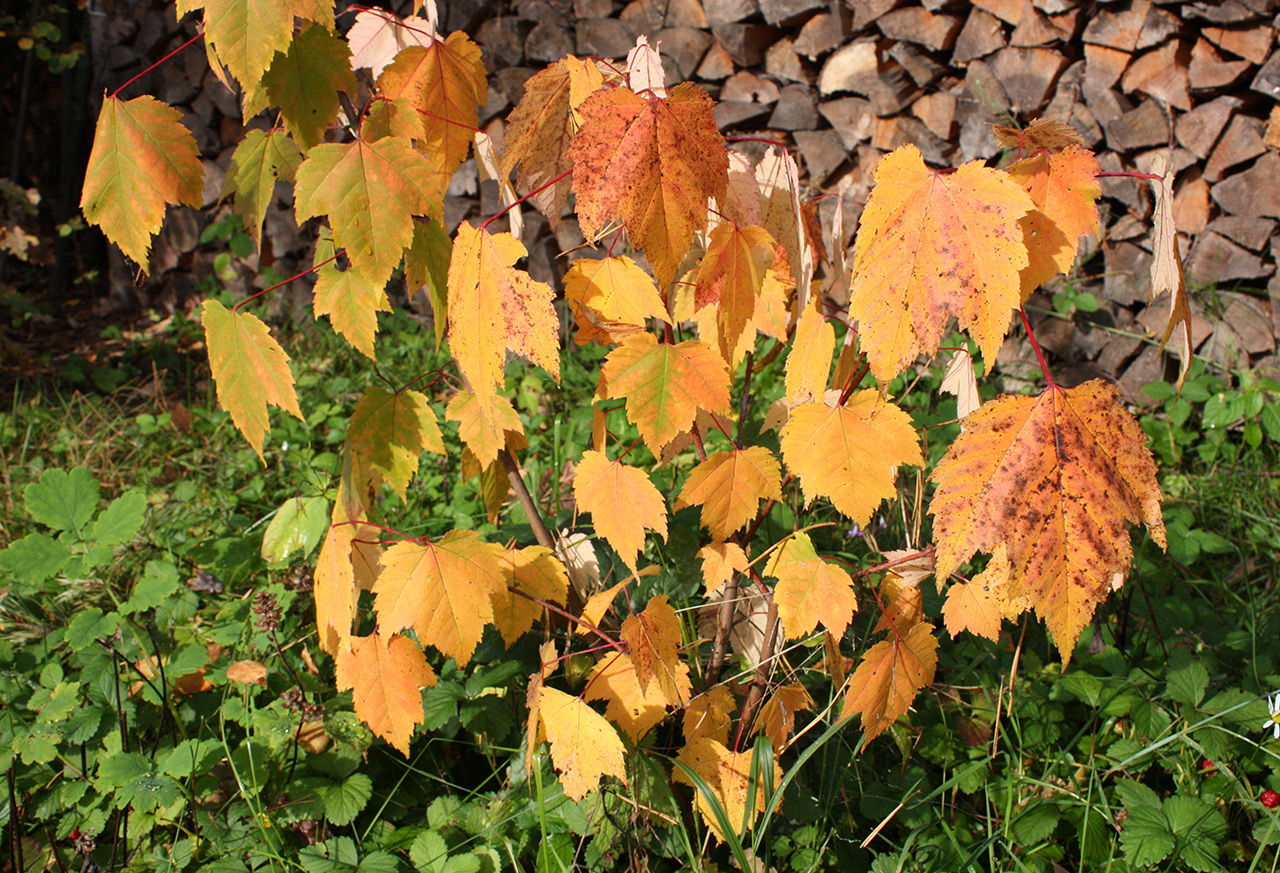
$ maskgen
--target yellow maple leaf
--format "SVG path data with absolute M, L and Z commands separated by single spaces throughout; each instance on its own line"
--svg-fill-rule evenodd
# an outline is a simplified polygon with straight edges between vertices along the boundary
M 391 394 L 381 387 L 375 386 L 368 389 L 357 404 L 348 427 L 346 445 L 353 464 L 353 482 L 368 487 L 384 481 L 404 499 L 408 485 L 417 471 L 421 452 L 428 451 L 443 455 L 445 450 L 437 419 L 424 395 L 407 389 Z
M 201 314 L 211 369 L 220 403 L 229 413 L 233 422 L 265 464 L 262 447 L 268 427 L 268 406 L 278 406 L 303 421 L 303 416 L 297 401 L 288 356 L 270 334 L 268 327 L 252 314 L 228 310 L 215 300 L 209 299 L 203 303 Z
M 753 734 L 763 732 L 771 741 L 775 755 L 785 750 L 795 729 L 795 717 L 797 712 L 811 710 L 815 704 L 803 685 L 797 683 L 776 687 L 760 708 L 759 716 L 752 728 Z
M 721 195 L 728 177 L 728 158 L 712 112 L 712 101 L 702 89 L 688 82 L 673 88 L 668 98 L 638 95 L 625 88 L 596 91 L 578 107 L 584 121 L 569 149 L 578 217 L 585 235 L 592 239 L 607 225 L 621 218 L 634 245 L 645 251 L 660 285 L 670 284 L 696 233 L 707 227 L 707 200 Z
M 710 455 L 691 471 L 676 502 L 676 510 L 691 505 L 702 505 L 701 523 L 710 530 L 714 540 L 724 541 L 754 518 L 760 501 L 766 499 L 781 500 L 781 469 L 778 461 L 771 451 L 762 446 L 752 446 L 745 449 L 732 449 Z
M 350 637 L 352 626 L 356 618 L 358 593 L 351 556 L 355 527 L 348 524 L 332 524 L 322 544 L 313 573 L 313 590 L 320 649 L 331 655 L 336 655 L 341 645 Z
M 782 778 L 781 769 L 775 757 L 772 785 L 756 784 L 750 819 L 748 817 L 753 751 L 733 752 L 711 737 L 701 736 L 687 744 L 675 759 L 702 778 L 712 794 L 710 799 L 701 790 L 697 790 L 698 806 L 711 831 L 719 841 L 724 842 L 726 835 L 712 805 L 713 800 L 718 804 L 731 828 L 738 833 L 766 809 L 766 795 L 780 786 Z M 691 786 L 695 784 L 683 768 L 677 766 L 673 771 L 672 780 Z
M 1007 613 L 1020 614 L 1030 603 L 1017 606 L 1009 602 L 1008 587 L 1010 568 L 1005 543 L 1000 543 L 995 548 L 987 566 L 981 573 L 964 583 L 953 585 L 949 588 L 942 610 L 944 625 L 954 639 L 963 629 L 993 641 L 998 641 L 1002 621 Z
M 559 321 L 552 304 L 555 294 L 547 284 L 532 280 L 526 272 L 514 269 L 513 264 L 528 253 L 522 243 L 507 233 L 489 234 L 464 222 L 458 227 L 448 274 L 449 341 L 452 354 L 476 395 L 487 402 L 502 385 L 506 349 L 530 359 L 559 379 Z
M 660 294 L 651 277 L 629 257 L 619 256 L 600 259 L 581 258 L 572 262 L 564 277 L 564 294 L 567 305 L 576 313 L 579 307 L 586 307 L 598 315 L 599 319 L 612 323 L 642 327 L 648 318 L 658 318 L 665 322 L 670 322 Z
M 884 384 L 922 354 L 936 352 L 951 315 L 978 341 L 985 359 L 993 361 L 1008 329 L 1011 313 L 1021 304 L 1019 273 L 1029 263 L 1019 219 L 1034 207 L 1030 196 L 1004 173 L 972 160 L 950 175 L 928 170 L 916 146 L 905 145 L 886 156 L 875 167 L 876 184 L 868 200 L 856 235 L 849 314 L 858 321 L 860 342 L 876 378 Z
M 423 720 L 420 688 L 436 685 L 436 677 L 421 648 L 408 638 L 400 635 L 385 636 L 376 630 L 368 636 L 351 638 L 347 644 L 339 647 L 336 660 L 336 685 L 339 690 L 352 690 L 355 712 L 375 734 L 388 741 L 407 758 L 414 726 Z
M 931 623 L 918 623 L 905 635 L 891 634 L 889 638 L 874 645 L 862 656 L 861 662 L 849 681 L 841 719 L 857 714 L 861 716 L 863 729 L 868 742 L 880 734 L 909 709 L 918 692 L 932 682 L 936 670 L 938 641 Z
M 799 477 L 807 503 L 819 496 L 828 498 L 834 507 L 858 525 L 865 525 L 883 500 L 893 496 L 896 468 L 902 465 L 921 465 L 923 461 L 918 438 L 909 416 L 896 405 L 880 402 L 876 390 L 870 389 L 854 393 L 843 406 L 830 407 L 821 402 L 803 404 L 792 410 L 782 430 L 780 442 L 784 461 L 793 473 Z
M 625 748 L 614 727 L 580 699 L 553 688 L 543 686 L 540 690 L 537 710 L 551 749 L 551 757 L 566 796 L 574 800 L 580 800 L 597 787 L 604 776 L 614 776 L 626 785 Z
M 587 699 L 607 701 L 606 717 L 620 728 L 633 742 L 637 742 L 655 726 L 665 719 L 669 706 L 679 706 L 690 698 L 692 691 L 688 666 L 680 661 L 675 662 L 673 669 L 668 676 L 671 692 L 670 696 L 657 685 L 642 687 L 635 660 L 623 653 L 610 653 L 603 656 L 591 670 L 584 695 Z
M 765 575 L 779 579 L 773 595 L 786 639 L 797 639 L 813 631 L 820 622 L 838 637 L 842 636 L 858 607 L 851 576 L 838 566 L 819 557 L 809 536 L 803 532 L 797 532 L 785 541 L 772 555 L 764 571 Z
M 260 244 L 261 230 L 267 209 L 273 200 L 277 181 L 291 182 L 303 159 L 301 151 L 284 130 L 264 131 L 251 128 L 234 151 L 230 166 L 224 178 L 221 194 L 223 198 L 234 195 L 235 212 L 241 216 L 244 227 L 252 237 L 257 248 Z
M 687 693 L 682 697 L 677 689 L 677 674 L 680 666 L 679 651 L 682 636 L 679 619 L 665 594 L 651 598 L 644 611 L 629 616 L 624 620 L 619 633 L 620 639 L 627 644 L 639 683 L 647 693 L 655 687 L 662 692 L 666 700 L 675 703 L 687 699 Z
M 179 111 L 149 96 L 142 96 L 126 102 L 113 97 L 105 99 L 97 121 L 93 144 L 86 169 L 80 204 L 87 223 L 97 227 L 145 272 L 149 269 L 150 240 L 162 225 L 167 204 L 185 204 L 199 209 L 203 200 L 203 170 L 194 136 L 181 124 Z
M 465 667 L 482 636 L 484 626 L 493 620 L 492 600 L 495 592 L 506 590 L 507 578 L 503 565 L 504 550 L 498 545 L 484 542 L 475 531 L 452 530 L 437 542 L 404 541 L 390 547 L 382 556 L 380 573 L 374 585 L 375 603 L 380 628 L 390 632 L 412 627 L 423 645 L 430 645 Z
M 797 326 L 794 342 L 788 354 L 785 370 L 785 382 L 786 400 L 792 406 L 823 399 L 831 370 L 835 339 L 834 329 L 826 320 L 821 311 L 822 301 L 816 296 L 810 306 L 806 307 Z
M 716 334 L 721 355 L 729 361 L 743 336 L 751 326 L 767 273 L 775 258 L 775 242 L 768 232 L 762 227 L 742 227 L 722 222 L 711 231 L 705 253 L 699 264 L 694 292 L 694 306 L 698 311 L 712 305 L 717 329 Z
M 497 459 L 499 451 L 508 443 L 510 434 L 522 436 L 524 432 L 523 425 L 510 400 L 501 394 L 491 394 L 487 403 L 473 392 L 463 391 L 455 395 L 446 406 L 446 420 L 459 423 L 459 435 L 467 448 L 472 452 L 481 466 L 487 466 Z
M 748 558 L 742 547 L 734 543 L 724 542 L 713 542 L 699 550 L 698 557 L 702 563 L 702 572 L 707 592 L 712 592 L 729 580 L 735 572 L 745 571 L 748 565 Z
M 608 542 L 627 566 L 635 571 L 638 556 L 644 545 L 645 529 L 654 530 L 665 540 L 667 533 L 667 510 L 662 495 L 643 471 L 616 461 L 611 461 L 601 452 L 585 451 L 575 471 L 574 492 L 580 509 L 591 513 L 595 531 Z
M 1001 542 L 1007 546 L 1010 565 L 1009 597 L 1028 596 L 1054 636 L 1064 661 L 1069 660 L 1077 639 L 1099 603 L 1127 576 L 1133 554 L 1127 524 L 1146 524 L 1154 541 L 1164 547 L 1165 537 L 1155 465 L 1138 421 L 1120 405 L 1116 388 L 1100 379 L 1067 390 L 1052 386 L 1037 396 L 1003 396 L 986 404 L 965 419 L 965 428 L 930 477 L 938 485 L 929 509 L 934 518 L 938 579 L 943 579 L 978 550 L 992 553 Z
M 651 334 L 641 333 L 626 339 L 609 354 L 601 371 L 599 399 L 626 398 L 627 417 L 636 425 L 653 453 L 660 456 L 663 448 L 679 434 L 689 429 L 700 409 L 715 413 L 730 414 L 730 377 L 723 359 L 705 343 L 691 340 L 676 344 L 658 343 Z
M 508 585 L 542 600 L 563 606 L 567 599 L 569 579 L 566 569 L 551 550 L 541 546 L 531 546 L 520 549 L 511 549 L 505 552 L 502 562 Z M 505 588 L 494 591 L 492 598 L 495 626 L 508 646 L 512 646 L 525 633 L 532 629 L 534 623 L 544 612 L 542 605 Z
M 682 733 L 687 746 L 700 737 L 708 737 L 726 745 L 731 724 L 731 715 L 736 707 L 736 701 L 731 690 L 726 685 L 717 685 L 692 698 L 683 712 Z
M 328 314 L 333 329 L 344 337 L 351 346 L 372 360 L 376 360 L 374 343 L 377 329 L 377 312 L 392 312 L 384 290 L 385 280 L 381 283 L 372 280 L 352 263 L 343 271 L 330 263 L 316 269 L 316 281 L 313 291 L 313 311 L 316 318 Z M 317 242 L 318 259 L 322 243 Z

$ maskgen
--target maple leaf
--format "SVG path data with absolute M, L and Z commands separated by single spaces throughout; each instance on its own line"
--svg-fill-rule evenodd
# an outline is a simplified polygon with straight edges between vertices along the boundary
M 676 502 L 676 510 L 691 505 L 702 505 L 701 523 L 710 530 L 714 540 L 724 541 L 754 518 L 759 501 L 765 499 L 781 500 L 781 472 L 779 463 L 773 453 L 763 446 L 752 446 L 745 449 L 733 449 L 712 454 L 691 471 Z
M 908 414 L 893 404 L 881 403 L 875 389 L 854 393 L 843 406 L 832 407 L 820 402 L 803 404 L 792 410 L 781 432 L 780 442 L 784 460 L 792 472 L 799 477 L 807 504 L 818 496 L 827 497 L 835 508 L 859 525 L 865 525 L 881 502 L 897 493 L 894 484 L 897 466 L 923 464 L 918 438 Z
M 354 525 L 332 523 L 322 544 L 313 573 L 314 584 L 313 592 L 320 649 L 331 655 L 336 655 L 341 645 L 349 638 L 356 615 L 358 594 L 351 557 Z
M 586 98 L 602 86 L 603 78 L 595 63 L 568 55 L 529 78 L 525 83 L 523 97 L 508 117 L 503 139 L 504 153 L 501 167 L 504 178 L 516 167 L 518 184 L 523 191 L 542 190 L 530 195 L 531 200 L 547 219 L 553 230 L 558 226 L 571 184 L 569 177 L 551 183 L 570 169 L 569 147 L 582 122 L 577 110 Z
M 682 637 L 679 619 L 665 594 L 652 598 L 642 612 L 628 616 L 623 622 L 619 634 L 620 638 L 628 647 L 638 680 L 646 694 L 656 686 L 668 701 L 681 702 L 688 696 L 681 697 L 676 687 L 676 678 L 679 665 L 679 649 Z
M 268 427 L 268 405 L 278 406 L 303 421 L 303 415 L 297 401 L 288 356 L 270 334 L 268 327 L 252 314 L 228 310 L 215 300 L 207 299 L 202 306 L 201 321 L 204 329 L 210 365 L 220 403 L 229 413 L 233 422 L 265 464 L 262 447 Z
M 730 827 L 740 830 L 748 820 L 748 794 L 754 786 L 755 792 L 751 821 L 765 811 L 766 795 L 780 786 L 783 774 L 775 758 L 772 786 L 751 785 L 752 759 L 755 751 L 732 752 L 714 738 L 702 736 L 687 744 L 676 758 L 677 762 L 700 776 L 711 791 L 712 798 L 707 798 L 701 790 L 697 790 L 698 806 L 708 826 L 719 841 L 725 842 L 726 836 L 714 811 L 711 800 L 718 803 Z M 673 770 L 672 781 L 694 786 L 694 782 L 682 767 L 678 766 Z
M 486 510 L 486 514 L 491 524 L 496 524 L 497 520 L 510 492 L 510 481 L 504 466 L 496 460 L 485 466 L 481 465 L 469 448 L 464 446 L 462 450 L 461 463 L 461 481 L 465 483 L 477 478 L 478 489 Z
M 199 208 L 203 200 L 203 171 L 196 142 L 190 132 L 180 122 L 181 112 L 149 96 L 142 96 L 126 102 L 113 97 L 105 98 L 97 123 L 80 202 L 86 222 L 97 227 L 146 273 L 151 238 L 161 228 L 167 204 L 182 204 Z
M 384 70 L 377 80 L 377 86 L 382 95 L 396 104 L 397 113 L 413 120 L 419 131 L 417 138 L 424 153 L 430 155 L 436 170 L 447 180 L 467 156 L 478 121 L 478 107 L 486 103 L 487 79 L 480 48 L 463 31 L 455 31 L 443 40 L 436 40 L 427 45 L 408 45 L 398 53 L 393 63 Z
M 669 706 L 679 706 L 690 698 L 692 692 L 688 665 L 677 660 L 666 678 L 671 690 L 670 696 L 658 685 L 643 686 L 637 671 L 636 661 L 630 656 L 619 653 L 612 653 L 600 658 L 588 678 L 584 695 L 587 699 L 607 701 L 605 716 L 620 728 L 633 742 L 637 742 L 655 726 L 664 720 Z
M 303 157 L 294 141 L 282 130 L 267 132 L 251 128 L 233 153 L 230 167 L 224 178 L 221 197 L 235 196 L 234 212 L 241 216 L 243 225 L 254 241 L 255 247 L 260 247 L 262 225 L 267 209 L 274 198 L 276 181 L 292 181 Z
M 730 689 L 724 685 L 717 685 L 692 698 L 683 712 L 682 731 L 686 744 L 690 744 L 700 737 L 708 737 L 722 744 L 727 744 L 732 712 L 736 709 L 736 702 Z
M 523 425 L 510 400 L 503 395 L 495 394 L 487 405 L 473 392 L 459 392 L 449 402 L 446 408 L 446 420 L 459 423 L 459 435 L 467 448 L 473 453 L 481 466 L 487 466 L 497 459 L 499 451 L 506 445 L 508 433 L 523 434 Z
M 780 754 L 787 746 L 795 727 L 795 716 L 797 712 L 813 710 L 814 702 L 802 684 L 794 683 L 786 686 L 777 686 L 761 707 L 758 719 L 752 729 L 753 734 L 763 732 L 771 741 L 775 754 Z
M 531 546 L 520 549 L 507 550 L 503 558 L 503 567 L 509 585 L 537 598 L 563 606 L 567 599 L 569 579 L 566 569 L 551 550 L 541 546 Z M 510 647 L 525 633 L 532 629 L 534 623 L 545 611 L 541 605 L 504 587 L 493 594 L 494 625 Z
M 662 298 L 651 277 L 628 256 L 597 259 L 582 258 L 572 262 L 563 279 L 565 302 L 576 311 L 579 306 L 586 306 L 604 320 L 625 325 L 643 326 L 648 318 L 657 318 L 670 323 Z
M 413 627 L 422 645 L 431 645 L 464 667 L 482 636 L 484 626 L 493 620 L 492 599 L 495 593 L 505 591 L 508 579 L 503 566 L 504 550 L 498 545 L 484 542 L 475 531 L 452 530 L 436 543 L 404 541 L 390 547 L 382 556 L 381 570 L 374 585 L 375 603 L 380 628 L 391 632 Z
M 787 640 L 801 638 L 814 630 L 820 622 L 838 637 L 843 635 L 858 607 L 850 575 L 838 566 L 819 557 L 810 537 L 805 532 L 796 532 L 774 552 L 763 573 L 779 580 L 773 595 Z
M 506 348 L 540 365 L 559 380 L 559 323 L 552 302 L 556 293 L 546 284 L 532 280 L 525 272 L 512 268 L 516 261 L 528 254 L 522 243 L 507 233 L 489 234 L 464 222 L 458 228 L 448 275 L 449 342 L 453 355 L 475 394 L 486 402 L 502 384 Z
M 1020 271 L 1021 296 L 1024 301 L 1041 285 L 1057 273 L 1068 273 L 1075 261 L 1079 237 L 1085 233 L 1100 234 L 1097 200 L 1102 192 L 1095 179 L 1101 170 L 1091 151 L 1070 145 L 1065 151 L 1058 153 L 1039 153 L 1026 158 L 1008 168 L 1009 177 L 1029 193 L 1035 208 L 1019 219 L 1030 263 Z
M 286 52 L 294 36 L 294 17 L 319 24 L 332 31 L 335 25 L 334 5 L 326 0 L 176 0 L 176 13 L 178 20 L 192 10 L 202 9 L 206 39 L 216 50 L 218 59 L 238 81 L 246 94 L 257 89 L 263 74 L 271 65 L 276 52 Z
M 624 755 L 625 748 L 615 729 L 582 700 L 558 690 L 544 686 L 540 690 L 538 705 L 539 716 L 550 745 L 552 761 L 558 773 L 565 795 L 574 800 L 580 800 L 597 787 L 604 776 L 613 776 L 627 784 Z
M 862 348 L 878 381 L 885 383 L 922 354 L 932 354 L 939 346 L 950 314 L 978 341 L 985 359 L 993 361 L 1006 333 L 1012 311 L 1020 305 L 1019 272 L 1029 263 L 1019 219 L 1034 207 L 1029 195 L 1005 174 L 973 160 L 947 176 L 927 169 L 916 146 L 904 145 L 883 158 L 875 167 L 876 184 L 870 195 L 857 232 L 851 283 L 850 316 L 858 320 Z
M 1005 543 L 998 543 L 986 568 L 967 582 L 950 586 L 942 611 L 945 627 L 954 639 L 963 629 L 993 641 L 998 641 L 1002 620 L 1008 613 L 1019 614 L 1029 603 L 1011 611 L 1008 598 L 1008 586 L 1010 567 Z
M 385 293 L 385 280 L 379 282 L 371 279 L 352 262 L 345 270 L 340 270 L 331 262 L 315 268 L 316 282 L 313 289 L 313 312 L 316 318 L 327 315 L 334 330 L 345 338 L 351 346 L 372 360 L 376 360 L 375 343 L 377 328 L 377 312 L 392 312 Z M 332 243 L 321 238 L 316 244 L 316 257 L 322 264 L 325 259 L 321 255 L 325 248 L 332 248 Z
M 434 172 L 428 162 L 403 137 L 386 137 L 373 142 L 358 140 L 343 144 L 320 144 L 309 150 L 295 177 L 295 214 L 299 224 L 312 217 L 328 215 L 335 245 L 344 248 L 352 264 L 372 283 L 386 283 L 413 239 L 413 215 L 428 215 L 441 220 L 443 193 L 448 177 Z
M 616 461 L 610 461 L 603 452 L 585 451 L 574 473 L 574 493 L 580 509 L 591 513 L 596 532 L 605 539 L 629 568 L 636 571 L 636 560 L 644 545 L 645 529 L 655 530 L 665 541 L 667 534 L 667 511 L 662 495 L 643 471 Z
M 896 634 L 903 634 L 922 619 L 923 601 L 922 593 L 917 583 L 908 580 L 892 570 L 888 570 L 882 579 L 879 588 L 880 598 L 884 605 L 884 610 L 873 630 L 873 634 L 885 630 L 891 630 Z
M 904 635 L 892 634 L 890 638 L 873 645 L 862 657 L 859 666 L 848 682 L 849 690 L 845 697 L 841 719 L 860 714 L 867 742 L 875 738 L 907 711 L 920 689 L 932 683 L 936 668 L 938 640 L 930 623 L 917 623 Z
M 644 251 L 661 286 L 671 283 L 696 233 L 707 227 L 707 200 L 721 195 L 727 182 L 728 158 L 712 112 L 712 101 L 702 89 L 685 82 L 672 90 L 669 98 L 642 96 L 623 88 L 595 92 L 582 103 L 579 110 L 584 120 L 569 149 L 578 216 L 584 235 L 593 239 L 604 226 L 620 218 L 633 243 Z
M 422 650 L 409 638 L 394 634 L 386 638 L 376 631 L 368 636 L 351 638 L 348 644 L 338 649 L 336 668 L 336 685 L 339 690 L 352 690 L 355 712 L 375 734 L 387 740 L 407 758 L 414 726 L 424 721 L 420 688 L 436 685 L 436 677 Z
M 704 342 L 689 340 L 675 345 L 660 343 L 650 334 L 644 333 L 627 338 L 609 354 L 602 368 L 600 399 L 626 398 L 627 418 L 634 423 L 655 455 L 660 455 L 664 446 L 692 425 L 699 409 L 726 414 L 731 414 L 729 391 L 731 380 L 723 359 Z
M 938 488 L 929 507 L 934 519 L 938 579 L 944 579 L 977 550 L 992 552 L 1000 542 L 1007 546 L 1010 566 L 1009 596 L 1027 595 L 1053 634 L 1065 662 L 1069 659 L 1077 637 L 1116 581 L 1126 577 L 1133 553 L 1126 523 L 1145 523 L 1155 541 L 1163 547 L 1165 540 L 1155 466 L 1140 425 L 1119 403 L 1116 388 L 1099 379 L 1066 390 L 1053 386 L 1037 396 L 1001 396 L 965 418 L 965 429 L 931 475 Z
M 794 406 L 804 403 L 821 400 L 824 396 L 830 372 L 835 341 L 834 329 L 826 320 L 821 311 L 822 302 L 816 297 L 810 306 L 806 307 L 797 325 L 794 342 L 788 354 L 785 371 L 785 390 L 787 403 Z
M 762 227 L 743 227 L 722 223 L 711 231 L 706 252 L 700 262 L 694 293 L 694 308 L 700 309 L 714 304 L 719 346 L 722 356 L 729 360 L 743 335 L 751 325 L 768 270 L 775 258 L 774 240 Z
M 351 55 L 350 64 L 353 69 L 369 68 L 375 80 L 402 49 L 411 45 L 430 46 L 435 40 L 434 28 L 429 20 L 416 16 L 407 16 L 403 19 L 382 9 L 365 9 L 357 13 L 353 23 L 346 36 Z
M 1072 146 L 1084 147 L 1086 143 L 1082 135 L 1068 124 L 1054 119 L 1037 118 L 1021 129 L 1010 126 L 993 125 L 992 132 L 997 141 L 1004 147 L 1017 148 L 1021 153 L 1028 154 L 1045 150 L 1053 152 Z
M 347 43 L 332 34 L 324 27 L 312 26 L 291 41 L 287 53 L 277 55 L 261 80 L 268 95 L 281 111 L 285 125 L 303 151 L 323 141 L 327 126 L 338 119 L 340 91 L 352 95 L 358 94 L 358 84 L 349 63 L 350 55 Z
M 375 385 L 368 389 L 357 404 L 348 427 L 346 446 L 352 458 L 354 481 L 361 484 L 384 481 L 404 499 L 408 485 L 417 471 L 421 452 L 430 451 L 443 455 L 445 450 L 437 419 L 423 394 L 409 390 L 391 393 Z
M 1185 279 L 1173 217 L 1174 196 L 1172 186 L 1172 173 L 1166 172 L 1166 159 L 1161 155 L 1153 169 L 1153 174 L 1162 178 L 1150 182 L 1156 193 L 1154 210 L 1150 302 L 1165 292 L 1170 294 L 1169 319 L 1161 341 L 1161 350 L 1165 347 L 1174 331 L 1178 330 L 1181 364 L 1177 387 L 1181 391 L 1192 360 L 1191 313 L 1186 292 Z
M 588 599 L 581 612 L 580 618 L 586 625 L 599 626 L 603 618 L 619 594 L 630 580 L 625 579 L 606 589 L 592 594 Z M 578 624 L 574 632 L 581 635 L 588 633 L 588 628 L 582 624 Z
M 435 346 L 437 353 L 444 339 L 448 321 L 447 314 L 447 275 L 452 253 L 452 241 L 448 233 L 439 222 L 432 220 L 415 221 L 412 245 L 405 253 L 404 265 L 406 286 L 411 290 L 420 288 L 426 292 L 431 306 L 436 341 Z
M 702 563 L 702 572 L 707 592 L 714 591 L 730 579 L 735 572 L 741 572 L 747 569 L 748 561 L 745 551 L 738 544 L 725 542 L 713 542 L 699 550 L 698 556 Z

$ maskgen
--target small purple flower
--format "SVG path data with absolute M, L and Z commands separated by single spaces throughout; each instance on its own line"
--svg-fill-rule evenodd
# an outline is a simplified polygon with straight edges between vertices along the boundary
M 858 524 L 853 524 L 846 534 L 846 539 L 864 536 L 864 532 Z

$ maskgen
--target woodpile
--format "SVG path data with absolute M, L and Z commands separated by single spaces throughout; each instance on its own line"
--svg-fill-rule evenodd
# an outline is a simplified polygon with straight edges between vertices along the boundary
M 661 48 L 670 85 L 691 78 L 717 99 L 716 119 L 725 135 L 786 143 L 800 162 L 810 193 L 840 192 L 847 240 L 851 241 L 880 156 L 905 143 L 916 143 L 927 161 L 942 168 L 973 160 L 1007 161 L 990 130 L 993 123 L 1022 125 L 1039 116 L 1068 121 L 1082 133 L 1106 172 L 1148 171 L 1161 155 L 1175 168 L 1175 212 L 1196 319 L 1197 352 L 1227 369 L 1253 365 L 1280 379 L 1275 347 L 1280 315 L 1277 221 L 1280 217 L 1280 0 L 1123 0 L 1114 3 L 1059 0 L 851 0 L 847 3 L 800 0 L 451 0 L 441 3 L 444 30 L 463 29 L 483 46 L 491 92 L 480 121 L 500 143 L 503 118 L 520 98 L 527 77 L 565 53 L 619 60 L 642 34 Z M 1148 401 L 1140 386 L 1176 369 L 1149 341 L 1163 332 L 1167 301 L 1148 303 L 1152 198 L 1147 182 L 1112 176 L 1102 179 L 1103 238 L 1086 243 L 1070 288 L 1094 293 L 1104 308 L 1072 317 L 1053 315 L 1052 295 L 1066 285 L 1059 280 L 1032 298 L 1041 342 L 1078 378 L 1117 373 L 1133 403 Z M 172 95 L 185 104 L 215 177 L 240 130 L 234 100 L 202 68 L 190 93 Z M 540 217 L 526 214 L 525 237 L 535 278 L 556 282 L 564 268 L 556 253 L 581 241 L 571 223 L 552 232 Z M 475 210 L 498 211 L 495 183 L 479 181 L 470 161 L 451 185 L 447 216 L 453 225 Z M 304 247 L 283 210 L 265 238 L 278 238 L 270 256 L 305 266 Z M 1012 373 L 1029 352 L 1013 339 L 1001 355 Z M 837 199 L 818 201 L 823 228 L 830 229 Z M 173 242 L 179 264 L 193 234 L 184 225 Z M 171 40 L 156 39 L 151 53 L 179 40 L 169 17 Z M 200 68 L 204 55 L 192 51 L 183 60 Z

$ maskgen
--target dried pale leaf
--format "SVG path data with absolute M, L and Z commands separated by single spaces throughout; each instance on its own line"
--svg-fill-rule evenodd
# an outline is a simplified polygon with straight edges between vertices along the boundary
M 584 532 L 572 533 L 567 530 L 561 530 L 555 546 L 556 555 L 565 566 L 575 589 L 583 596 L 599 587 L 600 573 L 598 559 L 591 539 Z
M 755 177 L 759 189 L 760 223 L 786 251 L 793 278 L 798 292 L 795 312 L 802 313 L 809 303 L 810 289 L 815 267 L 812 252 L 806 241 L 800 194 L 798 167 L 789 153 L 771 146 L 755 169 Z
M 1155 192 L 1155 207 L 1153 221 L 1153 256 L 1151 270 L 1151 301 L 1165 292 L 1170 294 L 1169 319 L 1161 341 L 1162 350 L 1176 330 L 1181 363 L 1178 385 L 1180 391 L 1186 378 L 1192 358 L 1191 315 L 1186 289 L 1184 272 L 1178 246 L 1177 233 L 1173 218 L 1174 196 L 1172 187 L 1173 173 L 1166 170 L 1167 160 L 1161 155 L 1152 169 L 1152 173 L 1161 177 L 1159 181 L 1150 180 Z
M 665 87 L 665 75 L 659 51 L 661 40 L 657 41 L 654 46 L 650 46 L 646 36 L 642 35 L 637 38 L 636 46 L 629 51 L 626 58 L 625 70 L 628 86 L 633 92 L 642 95 L 649 93 L 660 98 L 668 97 Z
M 508 176 L 501 172 L 498 158 L 491 137 L 485 131 L 477 131 L 474 136 L 474 145 L 478 172 L 481 181 L 497 181 L 499 188 L 499 201 L 503 208 L 503 215 L 507 218 L 511 234 L 517 239 L 523 238 L 524 224 L 518 196 Z
M 953 353 L 944 373 L 940 388 L 942 392 L 953 394 L 957 399 L 957 417 L 963 419 L 982 405 L 977 383 L 972 358 L 966 350 L 958 350 Z
M 358 12 L 346 37 L 351 53 L 351 69 L 366 68 L 370 70 L 375 80 L 402 49 L 410 45 L 429 46 L 436 38 L 434 28 L 429 20 L 413 15 L 402 18 L 381 9 L 365 9 Z
M 266 688 L 266 667 L 259 662 L 251 660 L 241 660 L 228 665 L 226 672 L 226 676 L 229 681 L 245 684 L 256 684 Z
M 1018 149 L 1021 154 L 1030 154 L 1044 150 L 1055 152 L 1072 146 L 1085 147 L 1086 143 L 1083 137 L 1076 129 L 1065 123 L 1054 119 L 1037 118 L 1021 129 L 1009 126 L 993 125 L 992 132 L 998 142 L 1005 147 Z

